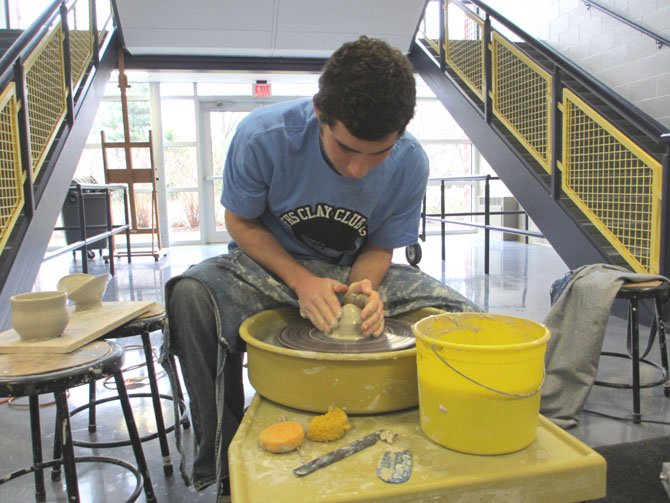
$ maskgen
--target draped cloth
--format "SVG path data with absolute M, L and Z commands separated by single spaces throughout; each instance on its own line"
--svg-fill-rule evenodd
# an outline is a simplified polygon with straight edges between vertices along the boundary
M 563 428 L 571 428 L 578 424 L 577 416 L 584 406 L 596 377 L 601 350 L 612 305 L 621 286 L 628 282 L 636 283 L 657 280 L 668 282 L 664 276 L 635 273 L 621 267 L 607 264 L 593 264 L 573 270 L 571 279 L 562 286 L 563 290 L 555 301 L 544 321 L 551 333 L 546 355 L 546 375 L 541 397 L 541 413 Z

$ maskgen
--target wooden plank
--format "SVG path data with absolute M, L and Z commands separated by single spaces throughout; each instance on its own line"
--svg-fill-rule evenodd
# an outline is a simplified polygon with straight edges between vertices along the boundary
M 84 311 L 74 311 L 71 307 L 71 318 L 63 334 L 56 338 L 44 341 L 34 342 L 23 342 L 18 334 L 13 329 L 0 333 L 0 353 L 50 353 L 69 353 L 82 346 L 97 339 L 154 307 L 155 301 L 122 301 L 118 302 L 105 302 L 101 305 Z

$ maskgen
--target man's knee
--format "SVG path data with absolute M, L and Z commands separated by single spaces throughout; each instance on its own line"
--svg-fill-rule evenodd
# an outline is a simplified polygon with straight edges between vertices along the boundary
M 196 337 L 206 340 L 209 333 L 213 340 L 217 340 L 216 325 L 216 307 L 207 288 L 199 281 L 189 278 L 180 278 L 171 288 L 167 306 L 170 331 L 174 344 L 175 351 L 180 346 L 181 342 Z
M 191 305 L 203 303 L 211 305 L 211 299 L 209 293 L 204 285 L 200 282 L 191 278 L 179 278 L 171 288 L 169 304 L 172 308 L 178 308 L 184 305 Z

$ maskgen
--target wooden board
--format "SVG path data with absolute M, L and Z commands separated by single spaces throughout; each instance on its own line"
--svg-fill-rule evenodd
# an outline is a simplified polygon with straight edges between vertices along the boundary
M 63 334 L 57 338 L 36 342 L 23 342 L 13 328 L 0 334 L 0 353 L 50 353 L 69 353 L 82 346 L 97 339 L 116 328 L 133 319 L 155 306 L 155 301 L 121 301 L 117 302 L 105 302 L 101 305 L 84 311 L 77 311 L 71 310 L 71 318 Z

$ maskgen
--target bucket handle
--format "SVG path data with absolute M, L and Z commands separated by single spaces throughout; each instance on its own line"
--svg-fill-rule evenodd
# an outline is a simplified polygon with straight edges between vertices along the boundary
M 436 349 L 436 345 L 432 345 L 431 348 L 433 352 L 446 366 L 457 374 L 474 384 L 493 392 L 506 396 L 516 398 L 528 398 L 534 396 L 541 390 L 545 380 L 546 375 L 546 371 L 543 371 L 542 381 L 537 389 L 529 393 L 511 393 L 496 389 L 483 384 L 475 380 L 456 369 L 443 358 Z

